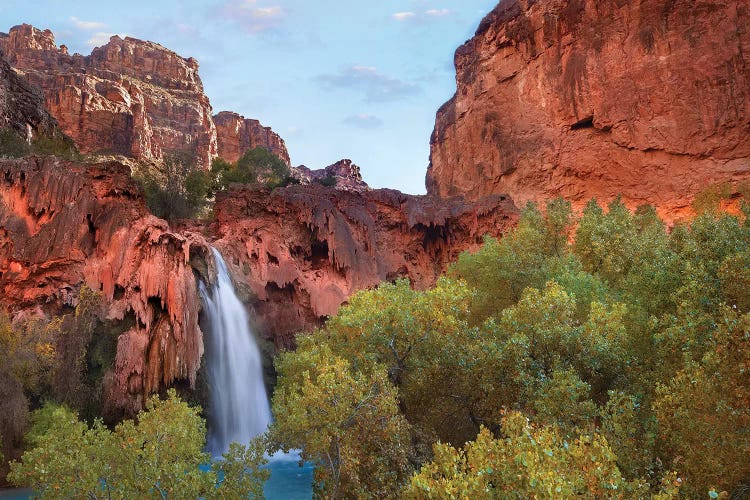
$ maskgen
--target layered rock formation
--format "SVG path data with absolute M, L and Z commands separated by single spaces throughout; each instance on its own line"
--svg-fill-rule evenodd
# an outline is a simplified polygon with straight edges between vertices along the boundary
M 427 175 L 428 193 L 445 196 L 462 194 L 473 200 L 490 193 L 509 193 L 518 204 L 562 195 L 579 206 L 593 196 L 606 201 L 620 193 L 629 205 L 654 203 L 666 218 L 673 219 L 686 211 L 694 194 L 712 183 L 750 178 L 750 26 L 750 6 L 743 0 L 634 0 L 612 1 L 578 0 L 503 0 L 482 22 L 474 37 L 456 51 L 457 93 L 439 110 L 431 142 L 431 165 Z
M 334 314 L 353 292 L 399 277 L 408 277 L 417 288 L 429 287 L 461 251 L 479 248 L 486 234 L 498 236 L 515 224 L 518 211 L 509 199 L 498 195 L 487 197 L 475 203 L 467 203 L 460 199 L 441 199 L 425 196 L 412 196 L 389 190 L 373 190 L 362 192 L 339 191 L 316 184 L 291 186 L 271 192 L 255 189 L 238 189 L 218 194 L 215 209 L 217 221 L 213 229 L 215 242 L 231 269 L 245 300 L 254 312 L 259 332 L 278 346 L 292 347 L 294 333 L 321 324 L 325 317 Z
M 197 163 L 206 167 L 219 152 L 241 155 L 246 149 L 260 145 L 268 148 L 288 162 L 289 158 L 282 140 L 274 133 L 253 120 L 246 120 L 238 115 L 217 115 L 222 127 L 218 136 L 210 103 L 198 74 L 198 62 L 192 58 L 184 58 L 156 43 L 113 36 L 106 45 L 94 49 L 91 55 L 69 54 L 65 45 L 58 47 L 51 30 L 42 31 L 25 24 L 11 28 L 8 34 L 0 34 L 0 46 L 12 66 L 43 90 L 48 110 L 59 122 L 63 131 L 72 138 L 83 153 L 117 154 L 147 161 L 158 161 L 168 154 L 190 154 Z M 229 116 L 237 116 L 238 127 L 231 127 Z
M 289 154 L 283 139 L 270 128 L 262 125 L 258 120 L 246 118 L 234 112 L 223 111 L 213 116 L 217 132 L 218 146 L 218 156 L 230 162 L 236 162 L 245 151 L 259 147 L 264 147 L 285 161 L 287 165 L 291 165 Z
M 189 263 L 190 258 L 205 259 L 207 254 L 206 242 L 198 235 L 172 233 L 165 222 L 149 214 L 137 186 L 129 177 L 129 169 L 117 163 L 86 165 L 64 162 L 51 158 L 30 157 L 19 160 L 0 160 L 0 305 L 14 311 L 34 309 L 56 315 L 63 306 L 74 306 L 82 284 L 101 291 L 107 301 L 110 319 L 121 320 L 130 315 L 135 326 L 119 337 L 115 363 L 111 375 L 105 378 L 107 411 L 111 415 L 129 415 L 140 409 L 145 396 L 178 380 L 194 383 L 203 351 L 202 334 L 198 324 L 200 304 L 196 291 L 196 279 Z
M 339 190 L 358 192 L 369 190 L 369 187 L 363 179 L 360 171 L 360 167 L 355 164 L 349 159 L 344 159 L 322 169 L 312 170 L 303 165 L 292 168 L 292 175 L 299 180 L 301 184 L 319 183 L 333 187 Z

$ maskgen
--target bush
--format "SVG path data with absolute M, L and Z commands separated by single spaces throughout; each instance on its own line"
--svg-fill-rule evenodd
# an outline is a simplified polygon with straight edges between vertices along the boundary
M 200 467 L 210 462 L 210 456 L 203 451 L 206 433 L 205 423 L 199 415 L 199 409 L 191 407 L 178 399 L 174 391 L 170 390 L 166 401 L 153 396 L 135 420 L 125 420 L 111 431 L 98 420 L 90 427 L 64 406 L 49 405 L 34 414 L 34 425 L 29 434 L 30 449 L 23 454 L 21 463 L 12 462 L 9 480 L 19 486 L 31 487 L 41 498 L 207 498 L 262 498 L 262 485 L 270 473 L 260 468 L 265 462 L 263 441 L 257 440 L 247 448 L 234 444 L 223 460 L 207 470 Z M 224 480 L 218 486 L 220 474 Z
M 71 139 L 61 134 L 52 136 L 38 136 L 29 144 L 21 134 L 10 128 L 0 130 L 0 157 L 13 158 L 18 158 L 33 154 L 42 155 L 52 155 L 66 160 L 75 161 L 80 161 L 82 157 Z
M 153 214 L 170 222 L 196 217 L 207 205 L 207 199 L 211 185 L 211 178 L 208 172 L 198 170 L 186 155 L 172 155 L 165 158 L 163 170 L 159 176 L 149 172 L 140 177 L 147 204 Z
M 226 189 L 231 183 L 235 183 L 259 185 L 271 189 L 291 184 L 295 182 L 291 175 L 291 171 L 288 165 L 280 158 L 265 148 L 257 147 L 244 153 L 242 157 L 234 164 L 229 163 L 219 157 L 212 162 L 211 172 L 214 178 L 213 183 L 214 190 Z

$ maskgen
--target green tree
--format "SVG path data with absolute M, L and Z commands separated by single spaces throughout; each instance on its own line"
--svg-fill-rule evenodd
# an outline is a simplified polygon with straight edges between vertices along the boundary
M 750 477 L 750 369 L 750 314 L 741 315 L 730 309 L 725 309 L 712 335 L 713 347 L 698 361 L 691 361 L 670 380 L 659 387 L 655 410 L 659 425 L 659 435 L 674 463 L 686 478 L 686 491 L 695 496 L 704 495 L 712 487 L 725 490 L 731 490 Z
M 197 168 L 191 158 L 185 154 L 173 154 L 165 157 L 161 172 L 156 173 L 148 172 L 142 175 L 139 179 L 142 184 L 147 204 L 153 214 L 170 222 L 198 216 L 206 206 L 212 183 L 210 174 Z
M 255 445 L 249 450 L 235 446 L 224 456 L 225 461 L 208 470 L 200 469 L 201 464 L 209 463 L 210 457 L 202 451 L 205 444 L 205 425 L 196 408 L 192 408 L 178 399 L 174 391 L 170 391 L 167 400 L 150 399 L 145 410 L 134 420 L 126 420 L 111 431 L 98 420 L 90 427 L 66 407 L 49 405 L 33 418 L 35 425 L 29 435 L 30 448 L 23 454 L 21 462 L 13 462 L 8 479 L 16 485 L 30 487 L 42 498 L 105 498 L 109 499 L 152 498 L 246 498 L 251 493 L 257 496 L 260 491 L 258 483 L 267 478 L 267 472 L 259 469 L 264 462 L 261 446 Z M 218 470 L 224 471 L 228 475 L 218 487 Z
M 233 166 L 222 160 L 213 162 L 212 170 L 217 177 L 217 187 L 226 188 L 232 183 L 258 184 L 272 189 L 291 183 L 291 172 L 289 166 L 279 157 L 263 147 L 256 147 L 245 152 Z
M 389 381 L 384 369 L 376 365 L 364 371 L 353 371 L 349 362 L 333 354 L 326 344 L 297 353 L 284 353 L 277 360 L 279 381 L 273 396 L 273 407 L 276 418 L 271 431 L 272 439 L 280 449 L 301 449 L 301 457 L 316 464 L 314 475 L 316 493 L 329 498 L 392 498 L 410 472 L 407 459 L 409 432 L 407 423 L 399 413 L 396 390 Z
M 642 481 L 626 481 L 618 469 L 615 455 L 602 435 L 582 435 L 570 440 L 554 426 L 534 427 L 522 413 L 512 412 L 504 417 L 502 429 L 505 437 L 495 438 L 486 428 L 482 428 L 476 439 L 459 449 L 439 443 L 434 446 L 435 460 L 422 467 L 421 471 L 413 476 L 405 492 L 405 498 L 428 498 L 433 499 L 468 498 L 642 498 L 648 495 L 648 486 Z M 677 495 L 673 486 L 662 498 L 670 498 Z

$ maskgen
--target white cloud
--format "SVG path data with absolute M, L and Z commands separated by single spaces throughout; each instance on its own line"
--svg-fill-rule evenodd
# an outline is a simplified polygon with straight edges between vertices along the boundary
M 91 37 L 86 41 L 86 45 L 92 48 L 101 46 L 107 44 L 110 40 L 111 37 L 118 34 L 113 33 L 103 32 L 96 32 L 91 34 Z
M 390 18 L 400 22 L 409 21 L 417 22 L 426 21 L 433 19 L 445 17 L 453 12 L 449 9 L 429 9 L 424 11 L 418 12 L 409 11 L 393 13 Z
M 425 11 L 425 15 L 429 17 L 443 17 L 449 15 L 451 11 L 448 9 L 432 9 Z
M 221 11 L 221 15 L 228 20 L 236 22 L 247 32 L 255 34 L 270 30 L 276 27 L 284 19 L 285 11 L 281 6 L 277 5 L 259 6 L 257 0 L 228 0 L 224 5 Z
M 363 91 L 365 102 L 387 102 L 405 99 L 419 93 L 423 90 L 417 85 L 380 73 L 375 66 L 354 65 L 342 69 L 336 74 L 324 74 L 317 76 L 315 80 L 320 84 L 323 89 L 329 90 L 341 88 Z
M 403 21 L 407 20 L 416 16 L 417 15 L 413 12 L 406 11 L 408 12 L 399 12 L 392 14 L 392 18 L 398 21 Z
M 384 123 L 381 119 L 375 116 L 367 114 L 357 114 L 348 117 L 343 120 L 343 123 L 360 128 L 365 129 L 374 129 L 382 127 Z
M 89 31 L 102 30 L 106 28 L 106 24 L 101 22 L 91 21 L 85 21 L 81 20 L 74 16 L 70 17 L 70 21 L 76 29 L 83 31 Z

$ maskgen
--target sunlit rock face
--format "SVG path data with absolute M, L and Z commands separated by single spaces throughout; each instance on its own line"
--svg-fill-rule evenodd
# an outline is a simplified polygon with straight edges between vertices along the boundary
M 14 312 L 35 310 L 40 314 L 56 315 L 66 306 L 75 306 L 79 289 L 84 285 L 102 292 L 107 302 L 109 319 L 120 320 L 130 317 L 134 326 L 118 338 L 115 366 L 105 380 L 105 413 L 114 417 L 132 414 L 141 408 L 146 395 L 180 380 L 194 384 L 203 351 L 203 338 L 197 321 L 200 308 L 194 272 L 189 263 L 191 258 L 204 260 L 209 249 L 202 237 L 193 233 L 178 234 L 169 230 L 166 222 L 149 214 L 138 188 L 130 178 L 128 168 L 117 163 L 91 165 L 65 162 L 51 158 L 29 157 L 21 160 L 0 160 L 0 305 Z
M 8 34 L 0 33 L 0 46 L 9 62 L 32 83 L 43 90 L 48 111 L 58 120 L 63 131 L 73 139 L 83 153 L 116 154 L 146 161 L 158 161 L 171 154 L 186 155 L 205 168 L 219 153 L 233 162 L 248 149 L 258 146 L 265 147 L 289 163 L 289 157 L 282 139 L 272 131 L 258 122 L 232 113 L 221 113 L 213 119 L 211 106 L 198 73 L 198 62 L 192 58 L 184 58 L 156 43 L 125 37 L 113 36 L 107 44 L 94 49 L 90 55 L 70 54 L 65 46 L 57 47 L 53 33 L 24 24 L 11 28 Z
M 248 150 L 263 146 L 290 165 L 290 158 L 284 140 L 269 127 L 263 126 L 258 120 L 246 118 L 234 112 L 223 111 L 213 116 L 217 131 L 218 156 L 230 162 L 235 162 Z
M 528 200 L 538 201 L 562 195 L 579 207 L 593 196 L 605 201 L 621 194 L 629 206 L 651 202 L 669 221 L 688 212 L 693 195 L 711 183 L 750 178 L 750 21 L 750 7 L 746 1 L 689 0 L 503 0 L 482 22 L 475 35 L 455 52 L 457 91 L 453 98 L 440 108 L 431 141 L 431 165 L 427 175 L 428 193 L 443 196 L 462 194 L 473 200 L 490 193 L 508 193 L 520 207 Z
M 425 196 L 406 195 L 392 190 L 342 191 L 316 184 L 291 186 L 270 192 L 256 189 L 237 189 L 218 194 L 215 207 L 216 223 L 212 229 L 215 246 L 221 250 L 237 283 L 240 294 L 253 311 L 259 332 L 280 347 L 293 347 L 293 333 L 320 325 L 325 317 L 335 314 L 340 306 L 356 291 L 374 286 L 383 281 L 405 276 L 418 288 L 430 287 L 461 251 L 478 249 L 484 235 L 500 235 L 514 225 L 517 219 L 517 209 L 507 197 L 494 195 L 470 204 L 458 198 L 446 200 Z

